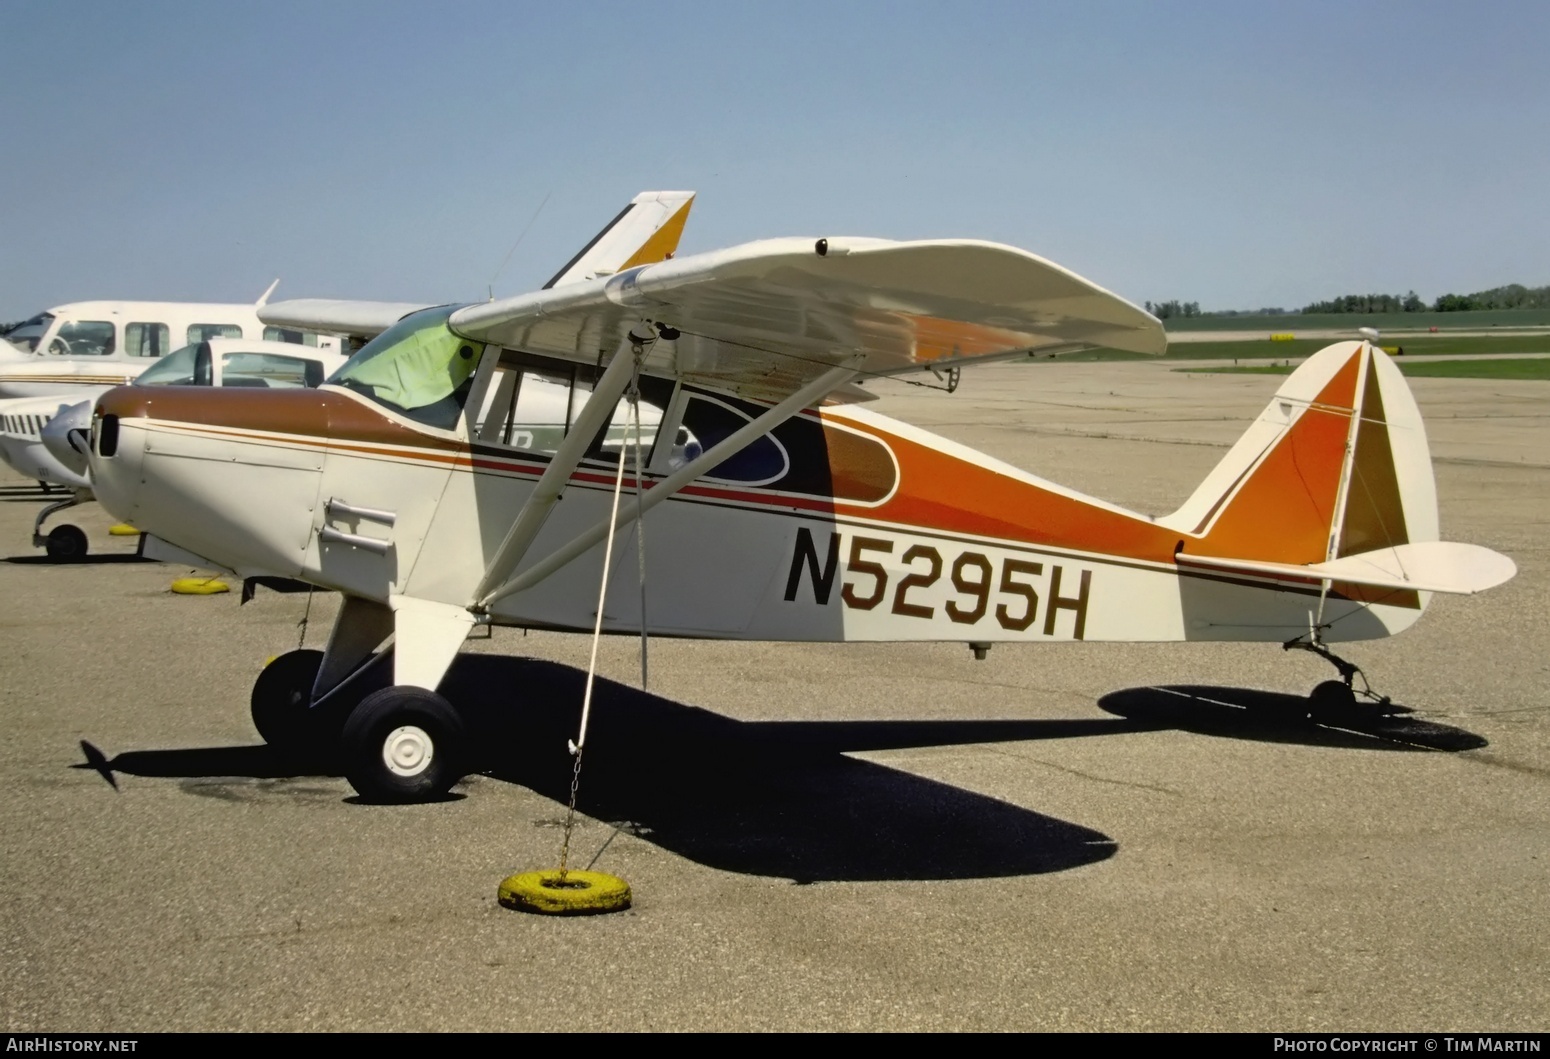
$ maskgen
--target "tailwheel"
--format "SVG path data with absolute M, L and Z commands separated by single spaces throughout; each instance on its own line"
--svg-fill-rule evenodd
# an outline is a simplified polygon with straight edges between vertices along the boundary
M 1357 705 L 1356 693 L 1350 685 L 1341 680 L 1326 680 L 1315 686 L 1309 695 L 1309 717 L 1318 722 L 1337 720 L 1350 717 Z
M 312 690 L 323 660 L 321 651 L 298 649 L 275 658 L 262 670 L 254 684 L 250 699 L 252 720 L 261 737 L 281 757 L 293 761 L 326 757 L 336 741 L 337 731 L 329 733 L 311 702 Z
M 88 540 L 85 533 L 74 525 L 65 524 L 56 527 L 47 534 L 44 544 L 48 558 L 58 562 L 70 562 L 84 558 L 88 551 Z
M 466 742 L 463 722 L 451 705 L 438 694 L 419 687 L 400 685 L 386 688 L 369 695 L 356 706 L 345 723 L 341 740 L 346 775 L 354 789 L 367 801 L 398 803 L 431 801 L 443 797 L 462 776 Z

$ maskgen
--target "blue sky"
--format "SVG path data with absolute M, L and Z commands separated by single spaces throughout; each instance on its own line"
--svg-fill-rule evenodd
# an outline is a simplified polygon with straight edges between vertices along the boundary
M 773 236 L 977 237 L 1013 244 L 1047 257 L 1137 302 L 1178 298 L 1210 309 L 1292 305 L 1354 291 L 1466 292 L 1509 282 L 1550 284 L 1550 9 L 1542 2 L 1072 3 L 351 3 L 175 4 L 12 1 L 0 7 L 6 61 L 0 103 L 9 150 L 0 177 L 0 320 L 85 298 L 252 300 L 278 275 L 276 296 L 450 301 L 516 294 L 539 285 L 640 189 L 689 188 L 700 192 L 681 253 Z

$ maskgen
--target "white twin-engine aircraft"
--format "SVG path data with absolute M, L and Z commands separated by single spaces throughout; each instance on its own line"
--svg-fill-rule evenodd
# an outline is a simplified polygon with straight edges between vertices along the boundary
M 238 338 L 304 343 L 327 349 L 337 349 L 339 339 L 261 323 L 257 315 L 278 283 L 277 279 L 254 304 L 229 304 L 129 301 L 88 301 L 53 307 L 9 328 L 0 335 L 0 399 L 74 394 L 84 398 L 88 389 L 127 384 L 163 356 L 179 348 L 211 339 Z
M 1397 368 L 1368 342 L 1337 342 L 1303 364 L 1189 500 L 1171 516 L 1153 519 L 1079 494 L 921 430 L 855 406 L 865 379 L 928 370 L 945 375 L 997 360 L 1105 347 L 1159 355 L 1166 343 L 1158 320 L 1059 266 L 1012 247 L 970 240 L 778 239 L 672 259 L 691 194 L 644 194 L 543 290 L 501 301 L 420 309 L 364 303 L 286 302 L 264 309 L 268 323 L 375 337 L 319 390 L 182 392 L 119 388 L 98 400 L 91 435 L 91 474 L 103 505 L 148 533 L 147 553 L 248 575 L 296 577 L 345 595 L 326 652 L 298 651 L 270 663 L 253 687 L 253 720 L 275 749 L 338 748 L 346 777 L 367 799 L 420 800 L 444 794 L 472 762 L 459 711 L 435 692 L 471 628 L 485 624 L 745 640 L 994 642 L 1248 640 L 1304 643 L 1351 673 L 1324 643 L 1387 636 L 1414 623 L 1434 592 L 1474 593 L 1512 577 L 1512 561 L 1481 547 L 1439 541 L 1436 493 L 1420 414 Z M 392 637 L 392 685 L 359 699 L 351 684 Z M 636 520 L 644 519 L 646 592 L 637 589 Z

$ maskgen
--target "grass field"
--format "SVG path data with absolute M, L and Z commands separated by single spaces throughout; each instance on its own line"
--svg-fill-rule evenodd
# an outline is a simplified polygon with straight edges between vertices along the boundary
M 1168 332 L 1250 331 L 1292 332 L 1302 329 L 1355 329 L 1362 326 L 1384 329 L 1425 329 L 1434 325 L 1443 330 L 1550 326 L 1550 309 L 1490 310 L 1440 313 L 1432 312 L 1365 314 L 1303 314 L 1219 316 L 1182 318 L 1177 317 L 1164 321 Z
M 1406 377 L 1472 378 L 1512 380 L 1550 380 L 1550 357 L 1515 359 L 1468 359 L 1427 362 L 1409 361 L 1397 362 Z M 1201 373 L 1290 374 L 1294 366 L 1258 364 L 1254 365 L 1225 365 L 1218 367 L 1175 368 L 1174 371 Z

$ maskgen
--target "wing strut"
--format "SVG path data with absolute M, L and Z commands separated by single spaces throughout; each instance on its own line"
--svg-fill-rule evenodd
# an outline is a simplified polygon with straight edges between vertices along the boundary
M 593 440 L 613 413 L 639 362 L 639 357 L 655 339 L 654 332 L 643 338 L 633 328 L 621 342 L 614 356 L 491 560 L 483 577 L 473 592 L 473 601 L 479 601 L 512 572 L 528 551 Z M 650 330 L 643 323 L 640 330 Z
M 476 594 L 475 611 L 486 610 L 498 600 L 538 584 L 602 541 L 608 535 L 611 524 L 616 529 L 628 524 L 702 475 L 856 376 L 865 356 L 855 355 L 817 378 L 649 489 L 633 510 L 622 511 L 613 519 L 605 518 L 527 569 L 494 588 L 484 590 L 485 584 L 497 581 L 496 577 L 488 575 L 481 582 L 482 594 Z

